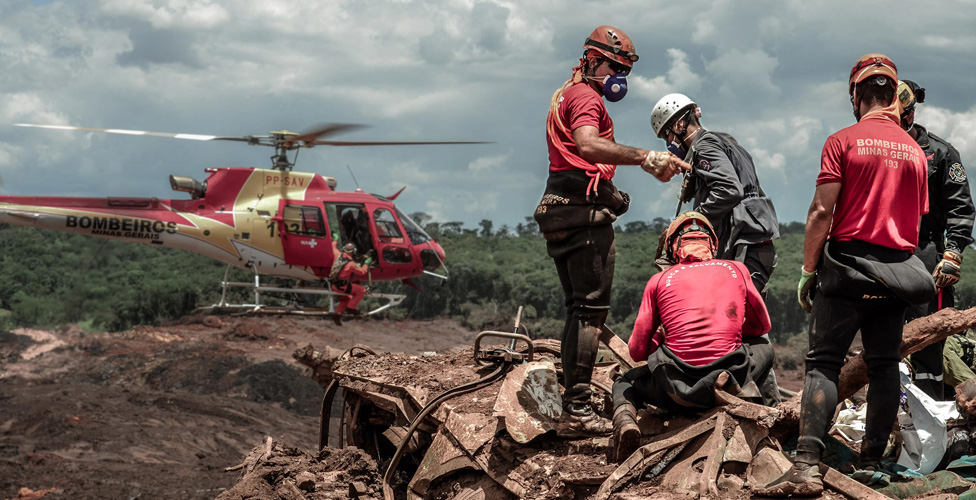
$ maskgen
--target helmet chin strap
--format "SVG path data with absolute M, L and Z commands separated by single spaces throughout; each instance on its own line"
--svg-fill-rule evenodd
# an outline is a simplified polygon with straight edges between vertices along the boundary
M 857 98 L 856 87 L 856 82 L 855 84 L 854 92 L 851 96 L 851 102 L 853 107 L 852 111 L 854 116 L 859 123 L 861 116 L 859 106 L 860 108 L 860 102 Z

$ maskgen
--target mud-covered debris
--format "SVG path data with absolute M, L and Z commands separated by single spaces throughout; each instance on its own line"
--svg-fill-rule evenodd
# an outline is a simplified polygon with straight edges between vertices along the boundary
M 342 355 L 343 351 L 339 349 L 328 346 L 321 349 L 315 349 L 311 344 L 307 344 L 293 351 L 292 357 L 300 363 L 312 369 L 313 375 L 317 382 L 324 387 L 333 379 L 333 371 L 336 360 Z
M 59 488 L 54 487 L 41 490 L 33 490 L 27 487 L 23 487 L 18 490 L 18 496 L 9 500 L 39 500 L 51 493 L 55 493 L 59 492 Z
M 243 321 L 235 323 L 224 337 L 229 340 L 237 339 L 249 341 L 264 340 L 269 340 L 271 336 L 266 325 L 256 322 Z
M 341 449 L 325 448 L 317 456 L 273 441 L 269 440 L 253 449 L 240 468 L 247 469 L 246 464 L 253 464 L 253 468 L 243 476 L 235 486 L 219 495 L 217 500 L 240 500 L 258 498 L 265 500 L 293 500 L 299 498 L 310 500 L 344 500 L 354 498 L 378 498 L 380 475 L 375 460 L 361 449 L 352 447 Z M 358 482 L 362 487 L 353 492 L 350 486 Z
M 203 318 L 202 324 L 210 328 L 224 328 L 224 322 L 218 316 L 209 315 Z
M 295 482 L 296 486 L 302 490 L 307 491 L 313 491 L 315 487 L 315 475 L 307 471 L 299 472 L 295 477 Z
M 549 431 L 554 430 L 562 412 L 562 400 L 560 396 L 558 379 L 553 362 L 548 360 L 527 363 L 517 366 L 506 376 L 493 407 L 494 415 L 503 421 L 507 432 L 518 442 L 524 444 Z
M 335 373 L 345 387 L 348 384 L 341 379 L 367 381 L 379 386 L 394 388 L 406 393 L 421 407 L 444 391 L 480 379 L 483 368 L 476 365 L 473 360 L 472 349 L 455 353 L 426 357 L 419 357 L 400 354 L 386 354 L 379 356 L 352 357 L 336 361 L 334 368 Z
M 332 364 L 336 382 L 344 389 L 346 410 L 342 416 L 347 445 L 358 446 L 381 464 L 389 464 L 398 445 L 404 447 L 388 484 L 367 484 L 367 495 L 381 496 L 386 487 L 398 498 L 475 499 L 482 498 L 571 499 L 688 498 L 747 498 L 750 491 L 779 477 L 791 464 L 771 430 L 783 416 L 780 410 L 745 401 L 716 384 L 716 409 L 674 416 L 652 411 L 642 411 L 638 423 L 645 435 L 642 446 L 621 464 L 608 463 L 609 438 L 565 440 L 550 432 L 561 411 L 556 341 L 546 341 L 535 348 L 535 362 L 511 365 L 501 378 L 489 378 L 496 366 L 479 366 L 470 350 L 447 354 L 412 356 L 393 354 L 343 356 Z M 882 498 L 835 470 L 824 467 L 825 498 L 838 499 L 840 493 L 857 498 Z M 611 362 L 599 368 L 600 377 L 594 377 L 597 409 L 605 404 L 607 387 L 619 368 Z M 336 470 L 328 473 L 328 480 L 345 488 L 347 497 L 361 496 L 362 489 Z M 481 380 L 481 387 L 441 400 L 442 393 Z M 434 399 L 441 401 L 437 408 L 423 408 Z M 258 465 L 252 475 L 257 475 L 267 465 Z M 413 422 L 422 411 L 426 418 L 421 422 Z M 415 428 L 407 443 L 407 428 Z
M 349 496 L 352 498 L 358 498 L 365 495 L 369 494 L 369 489 L 364 482 L 360 481 L 354 481 L 350 483 L 349 490 Z
M 974 378 L 955 386 L 955 400 L 960 411 L 971 416 L 976 416 L 976 378 Z

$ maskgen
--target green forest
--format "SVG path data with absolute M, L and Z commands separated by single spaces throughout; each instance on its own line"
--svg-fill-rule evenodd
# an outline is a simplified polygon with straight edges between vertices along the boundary
M 50 327 L 74 323 L 92 331 L 119 331 L 140 324 L 157 324 L 178 319 L 198 307 L 217 303 L 226 265 L 185 251 L 0 224 L 0 329 L 35 326 Z M 458 222 L 433 222 L 426 214 L 416 213 L 411 216 L 439 241 L 447 253 L 448 281 L 425 276 L 420 281 L 421 292 L 397 283 L 382 283 L 377 290 L 408 294 L 403 304 L 382 314 L 395 319 L 455 318 L 472 329 L 510 329 L 519 306 L 524 306 L 523 321 L 534 337 L 558 337 L 565 313 L 564 299 L 552 262 L 546 255 L 545 243 L 531 218 L 513 228 L 506 226 L 496 228 L 488 219 L 471 229 Z M 669 221 L 660 218 L 650 222 L 635 221 L 617 225 L 617 257 L 609 325 L 619 336 L 627 338 L 635 320 L 645 283 L 656 270 L 652 263 L 660 233 Z M 781 238 L 775 242 L 779 256 L 778 266 L 771 279 L 767 303 L 773 323 L 772 339 L 782 343 L 806 329 L 807 316 L 796 303 L 795 289 L 802 257 L 803 224 L 795 222 L 781 225 Z M 963 279 L 956 289 L 958 308 L 971 307 L 976 300 L 976 276 L 971 257 L 963 262 Z M 252 278 L 247 271 L 234 269 L 231 280 L 248 281 Z

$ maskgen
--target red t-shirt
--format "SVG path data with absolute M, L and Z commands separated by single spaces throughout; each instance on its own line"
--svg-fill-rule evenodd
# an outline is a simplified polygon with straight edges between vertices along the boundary
M 736 261 L 714 259 L 709 261 L 679 264 L 651 277 L 645 289 L 634 330 L 629 340 L 629 348 L 632 359 L 639 361 L 645 360 L 662 342 L 682 360 L 694 366 L 705 365 L 738 348 L 743 336 L 760 336 L 770 331 L 770 318 L 762 297 L 756 289 L 744 264 Z M 667 335 L 663 337 L 657 328 L 663 324 Z
M 563 92 L 558 107 L 559 117 L 571 134 L 567 134 L 557 128 L 555 132 L 560 142 L 564 144 L 569 151 L 578 156 L 579 152 L 571 132 L 581 126 L 595 126 L 601 134 L 611 131 L 608 140 L 613 140 L 612 130 L 613 124 L 601 95 L 586 83 L 580 82 L 572 85 Z M 547 142 L 549 153 L 549 170 L 553 172 L 571 170 L 579 169 L 565 159 L 560 151 L 554 146 L 552 137 L 547 133 Z
M 927 160 L 920 147 L 897 123 L 884 117 L 871 117 L 836 132 L 827 139 L 822 152 L 821 170 L 816 185 L 840 182 L 842 186 L 834 211 L 829 239 L 839 241 L 858 240 L 893 249 L 912 250 L 917 246 L 919 217 L 928 211 Z

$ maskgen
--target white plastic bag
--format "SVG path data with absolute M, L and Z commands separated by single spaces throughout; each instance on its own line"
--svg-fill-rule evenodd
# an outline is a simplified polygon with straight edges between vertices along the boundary
M 839 411 L 834 424 L 830 431 L 830 434 L 836 434 L 851 442 L 860 442 L 865 434 L 866 426 L 866 418 L 867 404 L 855 405 L 848 400 L 843 403 L 843 408 Z
M 960 417 L 954 401 L 935 401 L 911 382 L 907 364 L 900 363 L 901 407 L 898 417 L 903 444 L 897 463 L 922 474 L 928 474 L 933 472 L 942 459 L 947 447 L 947 437 L 946 420 Z

